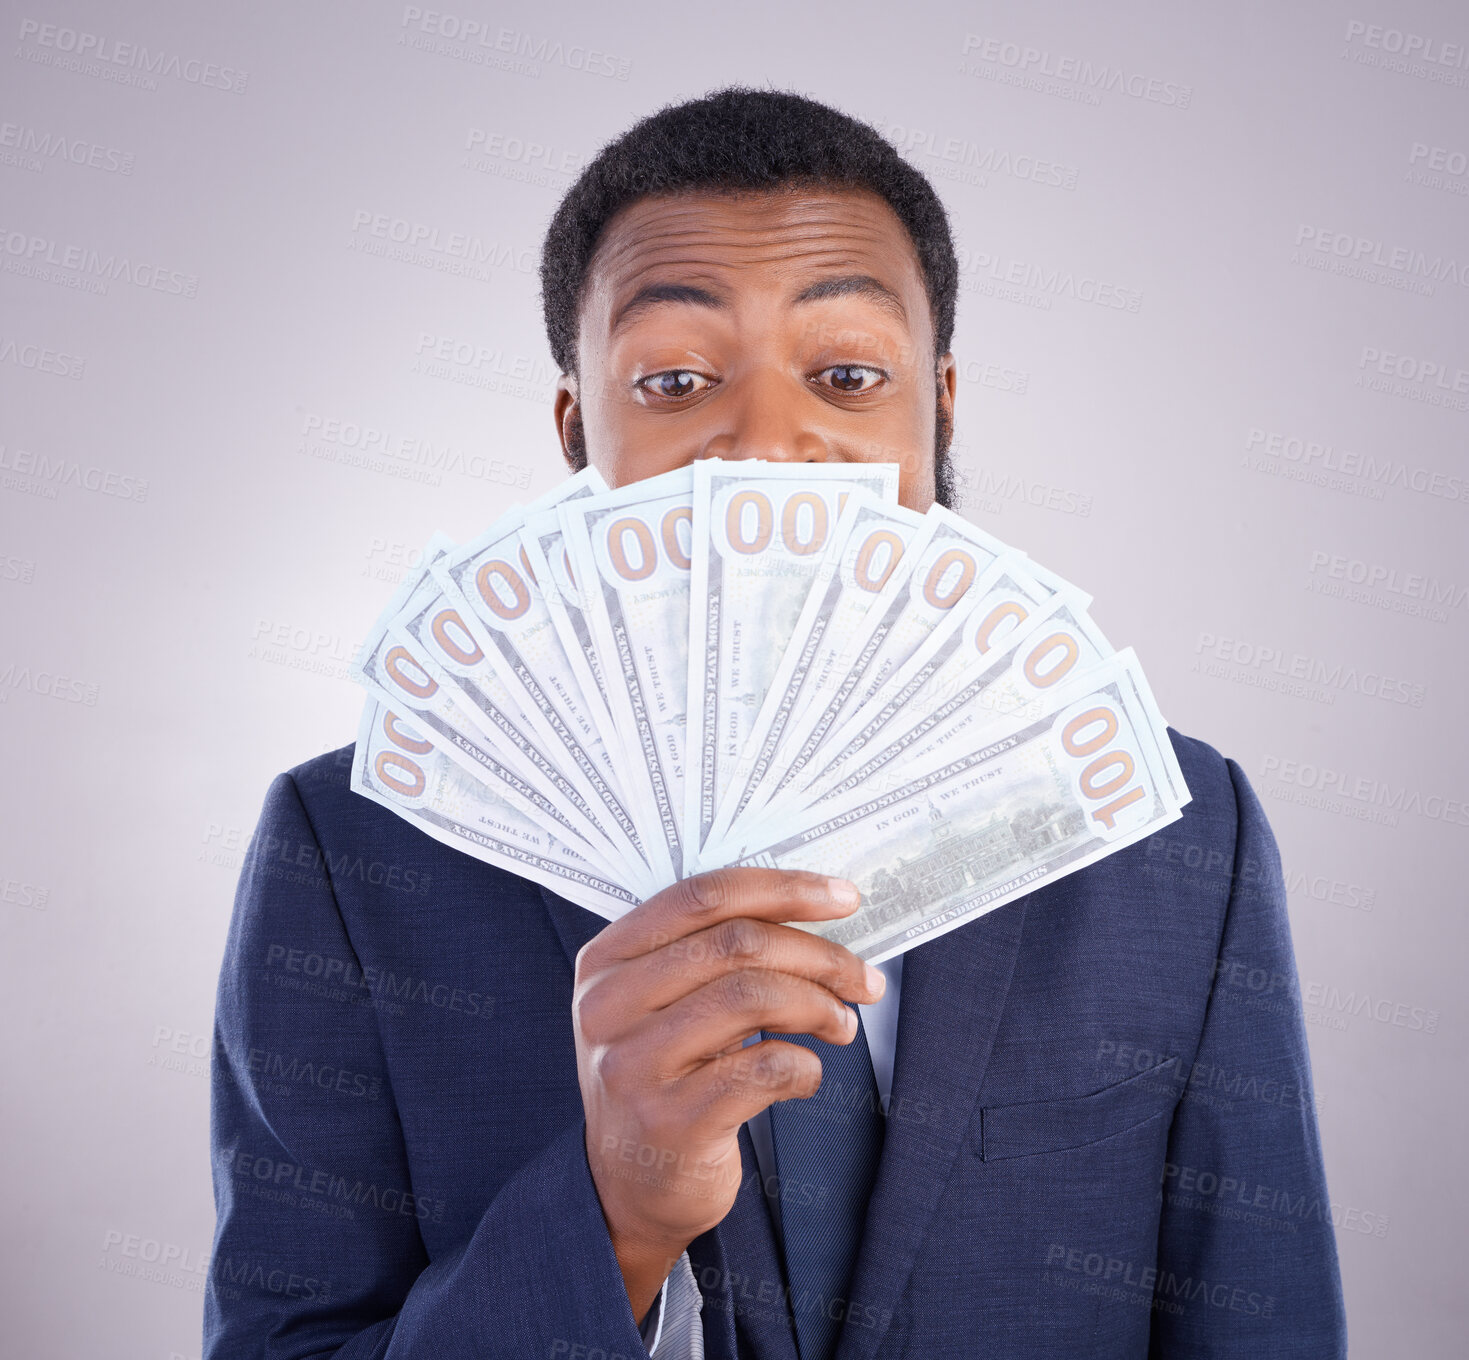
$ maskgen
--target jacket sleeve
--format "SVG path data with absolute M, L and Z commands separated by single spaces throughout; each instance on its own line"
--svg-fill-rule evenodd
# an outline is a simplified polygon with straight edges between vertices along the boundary
M 217 1219 L 204 1307 L 204 1360 L 450 1357 L 573 1357 L 598 1354 L 648 1360 L 615 1258 L 585 1153 L 583 1123 L 568 1128 L 504 1183 L 462 1247 L 429 1260 L 418 1225 L 431 1201 L 417 1198 L 372 1000 L 333 988 L 331 978 L 358 964 L 309 818 L 293 778 L 283 774 L 272 785 L 243 867 L 219 978 L 212 1067 L 211 1151 Z M 269 965 L 293 948 L 321 960 L 317 978 L 293 988 L 303 977 Z
M 1237 828 L 1227 907 L 1200 1042 L 1171 1127 L 1164 1174 L 1151 1349 L 1152 1357 L 1306 1357 L 1315 1360 L 1346 1356 L 1346 1329 L 1332 1217 L 1315 1114 L 1309 1058 L 1278 848 L 1259 802 L 1238 764 L 1225 761 L 1236 794 Z

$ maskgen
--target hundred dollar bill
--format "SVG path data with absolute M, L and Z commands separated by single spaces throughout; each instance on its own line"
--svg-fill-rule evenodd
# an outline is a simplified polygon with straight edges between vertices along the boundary
M 403 626 L 429 646 L 449 644 L 441 661 L 452 668 L 464 641 L 472 641 L 476 666 L 486 662 L 511 689 L 525 696 L 523 707 L 532 735 L 565 770 L 636 878 L 649 883 L 649 863 L 636 822 L 635 807 L 625 796 L 613 756 L 596 721 L 600 698 L 593 704 L 582 691 L 580 676 L 555 625 L 536 571 L 522 544 L 523 515 L 511 514 L 470 543 L 429 561 L 429 570 L 447 602 L 468 627 L 469 640 L 446 636 L 438 623 L 439 611 L 431 604 L 423 617 L 402 620 Z M 557 498 L 557 505 L 589 497 L 592 489 L 583 482 L 574 495 Z
M 449 673 L 418 640 L 395 625 L 404 612 L 414 615 L 442 601 L 437 587 L 422 565 L 407 574 L 389 605 L 370 630 L 351 668 L 352 677 L 377 699 L 400 711 L 450 758 L 467 771 L 476 774 L 527 815 L 560 827 L 564 836 L 609 872 L 617 870 L 618 854 L 598 828 L 589 808 L 545 754 L 524 736 L 525 722 L 511 695 L 481 672 L 484 688 Z M 440 618 L 440 631 L 451 641 L 467 637 L 461 621 Z M 437 534 L 425 550 L 426 561 L 447 542 Z
M 843 652 L 818 676 L 771 764 L 771 774 L 752 801 L 751 813 L 771 802 L 819 757 L 827 738 L 855 712 L 860 712 L 886 682 L 921 647 L 934 630 L 956 618 L 973 601 L 969 592 L 996 560 L 1022 558 L 1029 575 L 1049 595 L 1069 586 L 1064 580 L 946 508 L 933 505 L 923 519 L 923 527 L 859 627 L 848 636 Z M 1090 599 L 1077 591 L 1084 604 Z
M 404 818 L 435 839 L 487 863 L 541 883 L 559 895 L 613 921 L 637 904 L 637 898 L 585 860 L 547 825 L 526 817 L 516 805 L 451 761 L 397 710 L 370 697 L 360 723 L 352 770 L 352 789 Z
M 718 837 L 730 821 L 755 751 L 751 748 L 755 724 L 806 599 L 831 548 L 848 499 L 858 488 L 881 500 L 895 503 L 898 483 L 897 464 L 797 464 L 750 460 L 704 459 L 694 465 L 688 688 L 689 746 L 700 753 L 681 817 L 694 852 Z
M 367 633 L 349 668 L 349 675 L 376 700 L 410 716 L 414 725 L 438 740 L 448 755 L 468 768 L 485 770 L 498 778 L 503 767 L 519 778 L 533 778 L 533 763 L 512 750 L 503 756 L 493 746 L 493 739 L 465 703 L 463 694 L 433 662 L 424 658 L 418 645 L 399 639 L 393 627 L 395 619 L 413 599 L 438 595 L 422 562 L 405 574 L 388 604 Z M 437 533 L 424 550 L 424 558 L 441 549 L 447 539 Z
M 967 590 L 964 603 L 941 617 L 917 655 L 890 677 L 889 685 L 877 687 L 873 700 L 851 710 L 846 722 L 828 731 L 821 741 L 809 740 L 795 756 L 785 756 L 765 804 L 748 812 L 742 826 L 732 828 L 726 839 L 737 843 L 756 833 L 754 829 L 797 814 L 817 801 L 829 770 L 836 769 L 906 711 L 907 706 L 937 674 L 972 655 L 984 655 L 1008 645 L 1033 612 L 1044 607 L 1048 589 L 1029 572 L 1030 560 L 1019 555 L 1004 555 L 980 572 L 977 581 Z
M 773 650 L 781 654 L 768 690 L 753 723 L 745 756 L 718 769 L 717 752 L 705 756 L 706 764 L 715 770 L 721 827 L 737 825 L 761 805 L 764 781 L 786 768 L 776 754 L 794 716 L 827 676 L 900 564 L 911 542 L 925 530 L 926 518 L 917 512 L 882 501 L 859 487 L 849 497 L 783 649 L 772 639 Z M 712 825 L 700 827 L 701 843 L 718 841 Z M 691 624 L 695 636 L 701 630 L 696 616 Z M 715 800 L 704 798 L 705 807 Z
M 685 765 L 692 469 L 683 467 L 581 502 L 565 502 L 558 508 L 574 578 L 582 596 L 584 616 L 604 667 L 605 695 L 623 758 L 624 787 L 640 782 L 643 806 L 653 809 L 654 822 L 641 828 L 643 846 L 659 887 L 684 876 L 684 855 L 679 823 Z
M 865 740 L 862 765 L 872 771 L 893 758 L 915 764 L 924 762 L 942 743 L 979 742 L 987 730 L 1040 716 L 1048 707 L 1051 694 L 1116 652 L 1078 599 L 1068 590 L 1048 601 L 1013 632 L 1010 643 L 987 652 L 961 644 L 947 667 L 941 665 L 915 693 L 906 713 L 886 730 L 882 724 Z M 842 780 L 857 773 L 850 759 L 844 760 Z M 879 712 L 886 707 L 882 691 L 872 703 Z M 893 680 L 893 689 L 904 688 L 902 670 Z M 924 668 L 921 652 L 912 669 Z
M 613 732 L 605 671 L 587 617 L 584 597 L 575 580 L 559 514 L 555 510 L 527 515 L 521 534 L 521 547 L 541 588 L 547 610 L 558 633 L 583 695 L 601 732 Z
M 467 624 L 467 606 L 452 604 L 431 572 L 391 624 L 389 636 L 455 699 L 457 711 L 471 720 L 460 732 L 460 739 L 484 742 L 521 767 L 558 809 L 560 819 L 572 825 L 585 843 L 585 853 L 630 887 L 651 891 L 647 867 L 613 821 L 606 817 L 595 785 L 572 760 L 523 688 L 492 663 Z M 437 546 L 431 541 L 423 560 L 429 569 L 436 559 Z
M 951 646 L 923 648 L 834 740 L 835 754 L 824 770 L 801 789 L 808 807 L 844 797 L 856 788 L 871 788 L 880 773 L 888 783 L 944 751 L 954 754 L 983 744 L 993 732 L 1043 715 L 1057 690 L 1115 653 L 1113 648 L 1071 594 L 1065 591 L 1016 626 L 1001 645 L 982 642 L 995 613 L 976 614 L 966 628 L 953 633 Z
M 540 583 L 547 610 L 598 730 L 607 735 L 608 749 L 622 753 L 608 695 L 607 672 L 591 626 L 585 596 L 576 582 L 560 516 L 554 511 L 528 515 L 521 533 L 521 545 L 534 575 Z M 660 824 L 652 796 L 650 780 L 629 776 L 625 770 L 620 782 L 626 806 L 643 834 Z
M 881 962 L 1136 841 L 1177 819 L 1188 797 L 1159 714 L 1134 655 L 1126 649 L 1056 695 L 1054 710 L 957 757 L 913 772 L 907 781 L 872 795 L 857 790 L 847 801 L 740 857 L 741 864 L 842 875 L 856 881 L 864 900 L 853 918 L 798 926 L 846 945 L 868 962 Z M 1169 795 L 1173 788 L 1184 790 L 1181 802 Z

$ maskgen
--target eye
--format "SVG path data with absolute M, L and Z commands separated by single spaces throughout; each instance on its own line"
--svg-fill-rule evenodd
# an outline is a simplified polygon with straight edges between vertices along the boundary
M 818 377 L 832 376 L 832 387 L 838 391 L 851 394 L 862 394 L 870 391 L 886 379 L 886 375 L 882 370 L 869 366 L 848 364 L 831 366 L 821 372 Z
M 636 381 L 635 386 L 656 397 L 672 400 L 676 400 L 692 395 L 700 389 L 697 384 L 709 385 L 709 380 L 702 375 L 689 370 L 670 370 L 651 374 Z

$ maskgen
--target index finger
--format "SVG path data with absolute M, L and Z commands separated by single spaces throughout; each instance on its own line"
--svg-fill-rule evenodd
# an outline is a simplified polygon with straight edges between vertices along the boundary
M 749 867 L 725 867 L 683 879 L 661 891 L 603 929 L 594 941 L 599 956 L 609 962 L 632 959 L 732 917 L 746 916 L 778 923 L 834 919 L 850 914 L 860 903 L 860 892 L 852 881 L 803 870 L 784 870 Z

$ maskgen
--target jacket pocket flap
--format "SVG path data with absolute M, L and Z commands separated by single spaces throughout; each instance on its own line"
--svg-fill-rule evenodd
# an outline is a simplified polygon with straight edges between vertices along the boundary
M 980 1157 L 986 1161 L 1065 1150 L 1087 1145 L 1122 1132 L 1174 1108 L 1181 1093 L 1177 1077 L 1178 1059 L 1175 1055 L 1127 1079 L 1083 1096 L 981 1108 Z

